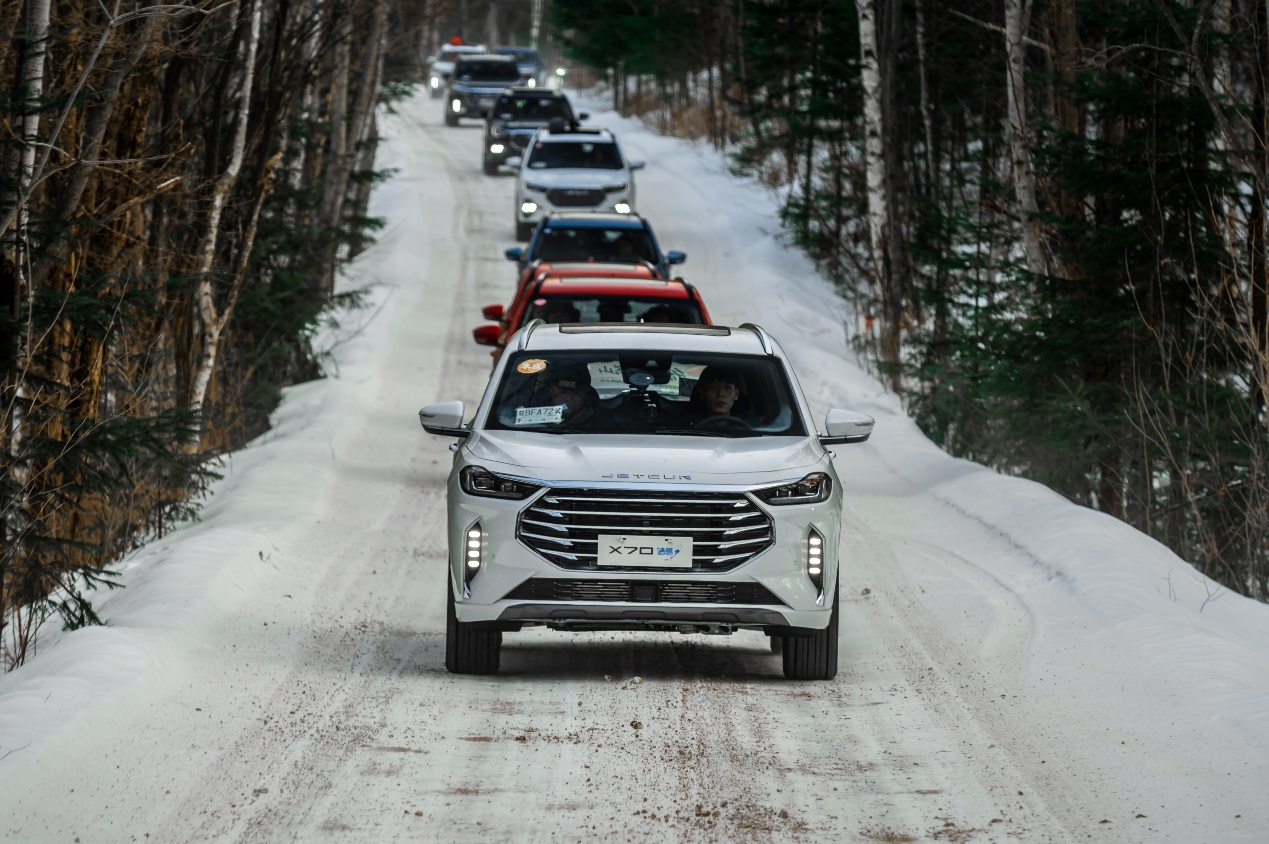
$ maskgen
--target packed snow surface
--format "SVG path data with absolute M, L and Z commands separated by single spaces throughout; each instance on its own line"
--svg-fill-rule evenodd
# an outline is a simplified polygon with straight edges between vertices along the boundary
M 488 375 L 489 354 L 470 339 L 482 305 L 509 300 L 515 270 L 501 255 L 512 242 L 512 179 L 481 174 L 479 123 L 444 128 L 440 104 L 421 95 L 386 117 L 382 164 L 398 171 L 374 196 L 372 211 L 389 222 L 379 244 L 356 260 L 343 284 L 372 287 L 367 308 L 326 333 L 333 376 L 289 389 L 270 432 L 229 458 L 201 517 L 119 563 L 126 589 L 95 597 L 107 625 L 63 634 L 50 627 L 32 661 L 0 679 L 0 837 L 15 841 L 329 840 L 334 841 L 944 841 L 1263 842 L 1269 834 L 1269 608 L 1223 590 L 1157 543 L 1112 518 L 1073 505 L 1046 488 L 949 457 L 928 441 L 850 351 L 848 307 L 782 235 L 774 195 L 729 173 L 725 158 L 697 144 L 657 136 L 608 112 L 592 119 L 616 130 L 630 157 L 649 161 L 638 175 L 640 204 L 665 248 L 689 252 L 683 275 L 700 287 L 717 323 L 760 322 L 790 353 L 815 412 L 845 406 L 877 417 L 870 442 L 836 449 L 847 496 L 841 553 L 841 671 L 832 683 L 788 683 L 762 635 L 567 634 L 536 630 L 505 636 L 502 673 L 493 677 L 454 677 L 443 669 L 446 440 L 422 433 L 415 411 L 433 400 L 461 398 L 473 409 Z

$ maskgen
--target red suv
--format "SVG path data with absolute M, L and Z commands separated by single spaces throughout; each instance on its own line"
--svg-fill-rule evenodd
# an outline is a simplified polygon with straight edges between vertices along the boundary
M 528 321 L 540 318 L 549 323 L 672 323 L 711 325 L 707 309 L 697 289 L 681 278 L 660 279 L 646 266 L 575 264 L 556 264 L 542 270 L 535 276 L 522 281 L 510 306 L 488 305 L 481 310 L 484 316 L 500 323 L 479 326 L 472 331 L 476 343 L 496 347 L 491 354 L 497 358 L 511 335 Z

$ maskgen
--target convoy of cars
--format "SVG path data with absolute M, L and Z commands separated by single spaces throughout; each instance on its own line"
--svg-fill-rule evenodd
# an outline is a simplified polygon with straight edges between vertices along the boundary
M 627 161 L 613 132 L 583 125 L 563 95 L 530 84 L 508 48 L 505 56 L 477 53 L 458 58 L 446 85 L 445 122 L 479 114 L 486 117 L 481 164 L 493 176 L 504 163 L 515 170 L 515 236 L 528 245 L 505 250 L 518 269 L 509 305 L 486 305 L 474 341 L 493 347 L 493 374 L 470 420 L 462 401 L 435 402 L 418 412 L 425 431 L 457 439 L 447 492 L 449 544 L 445 665 L 453 673 L 496 674 L 503 634 L 530 626 L 569 631 L 624 630 L 725 634 L 751 629 L 767 634 L 789 680 L 830 680 L 837 674 L 839 609 L 837 586 L 842 493 L 829 446 L 867 441 L 874 420 L 848 409 L 828 410 L 820 434 L 784 350 L 766 331 L 751 322 L 735 327 L 713 325 L 698 288 L 670 272 L 687 259 L 683 252 L 663 252 L 648 221 L 636 212 L 633 173 L 644 163 Z M 491 79 L 495 65 L 508 84 L 494 91 Z

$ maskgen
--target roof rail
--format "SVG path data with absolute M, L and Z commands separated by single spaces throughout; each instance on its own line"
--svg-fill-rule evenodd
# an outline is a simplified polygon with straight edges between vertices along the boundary
M 524 351 L 530 338 L 531 334 L 536 327 L 546 324 L 544 320 L 540 318 L 535 318 L 527 323 L 523 328 L 519 342 L 518 351 Z
M 771 338 L 766 331 L 755 323 L 743 323 L 738 327 L 752 331 L 759 337 L 764 352 L 769 355 L 774 354 Z

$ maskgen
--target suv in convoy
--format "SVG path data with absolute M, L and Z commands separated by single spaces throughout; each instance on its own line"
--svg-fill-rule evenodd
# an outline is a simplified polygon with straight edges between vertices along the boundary
M 635 194 L 633 171 L 644 167 L 644 162 L 627 162 L 612 132 L 606 129 L 564 127 L 561 129 L 541 128 L 533 135 L 523 156 L 509 158 L 507 164 L 521 168 L 516 185 L 514 214 L 517 240 L 527 240 L 538 222 L 550 211 L 572 209 L 629 213 L 634 210 Z
M 554 122 L 561 126 L 575 125 L 578 121 L 587 119 L 590 114 L 583 112 L 575 115 L 566 96 L 560 92 L 544 88 L 517 86 L 503 91 L 489 111 L 486 124 L 483 153 L 483 170 L 488 175 L 496 175 L 499 166 L 512 156 L 523 157 L 530 139 L 539 128 L 548 127 Z
M 434 99 L 442 96 L 458 59 L 464 55 L 483 54 L 487 52 L 485 45 L 447 45 L 440 50 L 436 56 L 429 59 L 430 66 L 428 83 L 430 96 Z
M 543 85 L 546 64 L 535 48 L 530 47 L 514 46 L 501 46 L 494 49 L 494 53 L 511 56 L 516 62 L 520 77 L 520 84 L 531 88 L 535 88 Z
M 514 60 L 507 56 L 487 55 L 460 57 L 452 73 L 446 99 L 445 122 L 447 126 L 457 126 L 461 117 L 485 117 L 489 112 L 504 89 L 518 82 L 519 77 Z
M 537 625 L 559 630 L 649 630 L 726 634 L 740 629 L 761 630 L 782 653 L 785 677 L 798 680 L 832 679 L 837 671 L 839 535 L 843 493 L 827 445 L 867 440 L 874 420 L 849 410 L 829 410 L 820 436 L 783 350 L 762 328 L 671 325 L 548 325 L 534 320 L 511 338 L 470 423 L 461 400 L 431 404 L 420 411 L 420 423 L 430 433 L 459 439 L 448 484 L 448 556 L 446 666 L 453 673 L 495 674 L 503 633 Z
M 538 318 L 549 324 L 571 323 L 661 323 L 710 325 L 708 312 L 698 290 L 681 279 L 663 279 L 651 277 L 647 267 L 611 265 L 609 272 L 601 276 L 594 275 L 594 264 L 554 265 L 531 282 L 519 288 L 512 303 L 505 309 L 499 304 L 485 306 L 482 311 L 484 317 L 500 323 L 480 326 L 472 331 L 477 344 L 493 346 L 495 360 L 501 355 L 508 338 L 524 324 Z
M 685 263 L 687 255 L 679 250 L 662 253 L 651 227 L 645 218 L 638 214 L 570 212 L 557 212 L 545 216 L 525 247 L 514 247 L 504 252 L 506 258 L 517 263 L 520 269 L 519 288 L 528 277 L 536 276 L 544 265 L 562 262 L 613 263 L 629 265 L 635 263 L 648 265 L 660 278 L 669 278 L 669 266 Z

